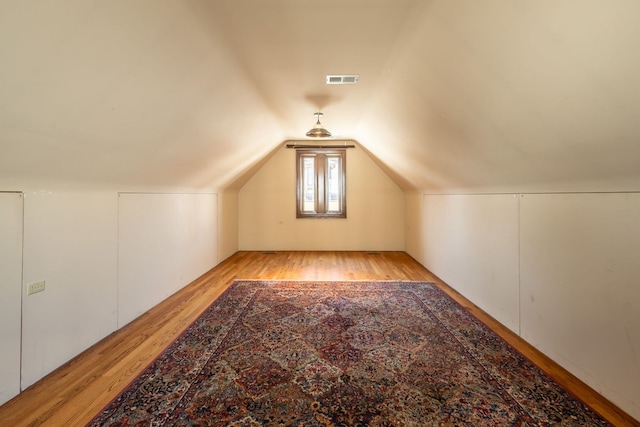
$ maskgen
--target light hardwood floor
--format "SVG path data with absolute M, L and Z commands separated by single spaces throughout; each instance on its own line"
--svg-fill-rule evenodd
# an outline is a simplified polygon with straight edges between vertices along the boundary
M 450 295 L 553 377 L 616 426 L 640 426 L 637 422 L 537 351 L 450 288 L 404 252 L 238 252 L 213 269 L 125 327 L 115 332 L 46 377 L 0 408 L 0 426 L 83 426 L 125 387 L 205 309 L 236 279 L 291 280 L 395 280 L 434 281 Z

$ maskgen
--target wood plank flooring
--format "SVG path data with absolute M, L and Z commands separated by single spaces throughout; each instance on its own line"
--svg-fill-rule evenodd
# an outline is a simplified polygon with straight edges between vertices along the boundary
M 640 426 L 640 424 L 530 346 L 441 281 L 404 252 L 238 252 L 207 273 L 128 325 L 112 334 L 49 375 L 0 408 L 0 426 L 83 426 L 124 388 L 205 309 L 236 279 L 291 280 L 397 280 L 434 281 L 450 295 L 577 396 L 590 405 L 616 426 Z

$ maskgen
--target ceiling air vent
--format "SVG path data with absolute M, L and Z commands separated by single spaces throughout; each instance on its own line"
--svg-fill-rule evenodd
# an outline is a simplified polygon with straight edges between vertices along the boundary
M 327 75 L 326 78 L 326 84 L 355 84 L 358 82 L 359 76 L 360 75 Z

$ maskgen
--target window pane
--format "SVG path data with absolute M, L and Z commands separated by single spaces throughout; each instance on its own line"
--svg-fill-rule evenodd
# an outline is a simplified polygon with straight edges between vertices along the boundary
M 341 169 L 340 165 L 341 157 L 327 157 L 327 186 L 326 184 L 327 192 L 327 199 L 326 200 L 327 212 L 341 212 L 341 199 L 342 201 L 341 193 L 342 189 L 341 180 Z
M 315 196 L 316 192 L 315 187 L 315 159 L 312 157 L 303 157 L 303 191 L 302 212 L 315 212 Z
M 297 179 L 296 184 L 296 218 L 346 218 L 346 197 L 345 193 L 346 183 L 345 173 L 346 159 L 346 150 L 337 148 L 329 150 L 313 150 L 297 151 L 296 155 L 297 167 L 296 175 Z

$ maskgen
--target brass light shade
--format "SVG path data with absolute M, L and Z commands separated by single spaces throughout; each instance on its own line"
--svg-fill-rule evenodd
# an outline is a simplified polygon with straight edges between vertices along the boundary
M 314 127 L 306 133 L 306 136 L 315 138 L 330 137 L 331 133 L 323 127 L 321 123 L 320 122 L 320 116 L 323 116 L 323 113 L 319 112 L 318 112 L 313 115 L 317 116 L 317 121 Z

